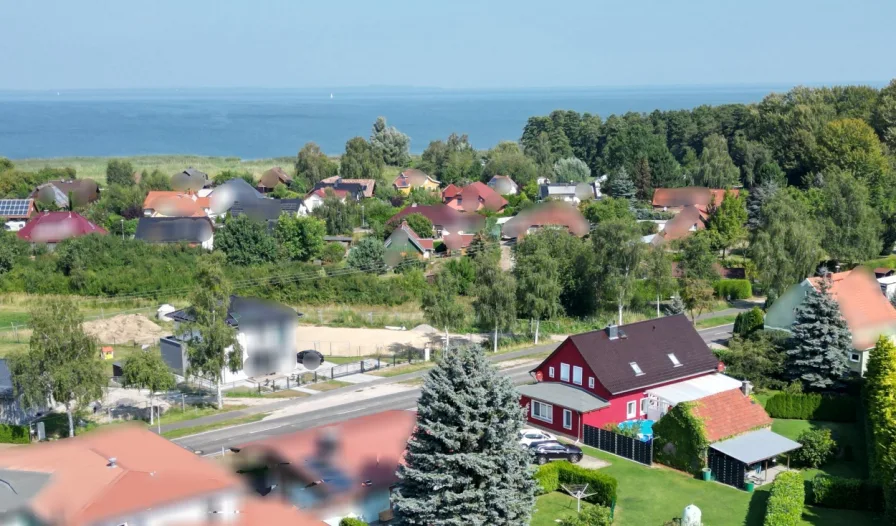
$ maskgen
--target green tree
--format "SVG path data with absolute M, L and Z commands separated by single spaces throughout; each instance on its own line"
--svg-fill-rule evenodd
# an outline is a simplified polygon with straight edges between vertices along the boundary
M 326 232 L 329 235 L 343 235 L 352 233 L 354 214 L 347 203 L 330 192 L 326 192 L 326 196 L 322 204 L 314 208 L 312 215 L 317 218 L 321 219 L 325 222 Z
M 421 305 L 426 321 L 436 327 L 445 329 L 445 350 L 450 349 L 450 328 L 456 328 L 463 323 L 465 316 L 465 307 L 457 301 L 457 293 L 458 285 L 454 276 L 449 272 L 442 271 L 437 275 L 434 284 L 425 289 L 422 298 Z
M 282 214 L 278 220 L 275 232 L 275 237 L 283 253 L 287 259 L 298 261 L 309 261 L 322 255 L 325 244 L 324 237 L 326 233 L 326 226 L 324 221 L 315 217 L 298 217 L 288 214 Z
M 818 138 L 816 154 L 816 169 L 821 172 L 834 169 L 847 171 L 855 175 L 856 179 L 867 180 L 889 170 L 889 164 L 882 150 L 881 143 L 873 128 L 861 119 L 852 118 L 836 120 L 828 123 L 822 130 Z
M 171 183 L 171 177 L 157 169 L 155 169 L 150 172 L 146 170 L 142 172 L 139 185 L 145 192 L 154 191 L 170 191 L 173 189 Z
M 297 198 L 301 197 L 300 193 L 292 190 L 290 188 L 287 184 L 282 183 L 278 183 L 270 193 L 269 197 L 273 199 L 286 199 Z
M 748 337 L 741 336 L 736 334 L 728 342 L 727 349 L 718 352 L 719 358 L 726 366 L 726 374 L 736 378 L 748 379 L 758 388 L 765 388 L 772 389 L 779 388 L 785 383 L 781 380 L 786 356 L 784 345 L 782 341 L 784 335 L 779 331 L 759 331 Z
M 342 244 L 335 242 L 325 244 L 320 257 L 325 264 L 335 264 L 341 262 L 345 255 L 345 249 Z
M 722 202 L 713 213 L 708 222 L 708 228 L 716 233 L 723 250 L 723 258 L 727 256 L 727 250 L 746 236 L 746 224 L 748 217 L 744 196 L 740 195 L 735 195 L 730 191 L 726 191 Z
M 747 311 L 739 313 L 736 317 L 733 329 L 733 333 L 743 336 L 748 336 L 758 330 L 762 329 L 764 325 L 764 317 L 762 311 L 758 307 L 754 307 Z
M 698 317 L 712 306 L 714 291 L 709 281 L 702 279 L 686 278 L 683 282 L 681 290 L 681 299 L 685 308 L 689 313 L 695 326 Z
M 385 272 L 385 250 L 383 242 L 371 236 L 364 238 L 354 246 L 348 253 L 347 264 L 352 268 L 360 270 L 364 272 L 373 272 L 379 274 Z
M 508 378 L 500 375 L 477 348 L 460 348 L 448 359 L 443 359 L 426 375 L 417 409 L 417 424 L 409 441 L 404 463 L 398 469 L 399 484 L 394 497 L 396 523 L 405 526 L 515 526 L 528 524 L 534 502 L 535 482 L 530 473 L 530 453 L 519 446 L 517 435 L 523 425 L 525 410 L 519 405 L 519 396 Z
M 175 379 L 164 360 L 160 352 L 152 350 L 146 350 L 133 353 L 126 358 L 122 366 L 122 387 L 129 388 L 146 389 L 149 395 L 150 415 L 150 426 L 154 421 L 154 414 L 155 410 L 154 397 L 157 392 L 173 389 L 176 384 Z
M 561 285 L 560 302 L 565 313 L 571 316 L 591 316 L 597 307 L 597 298 L 593 273 L 595 253 L 591 242 L 568 234 L 565 229 L 555 228 L 545 228 L 527 236 L 514 247 L 514 257 L 518 259 L 542 250 L 552 255 L 558 263 L 559 280 Z
M 887 502 L 887 509 L 892 513 L 894 506 L 892 502 L 894 473 L 896 469 L 892 452 L 896 444 L 896 424 L 893 419 L 893 389 L 896 384 L 896 345 L 887 335 L 882 335 L 869 354 L 868 363 L 863 385 L 864 405 L 868 409 L 867 414 L 867 428 L 872 435 L 869 441 L 869 465 L 872 479 L 883 483 L 885 487 L 885 498 Z
M 370 139 L 371 146 L 378 152 L 385 164 L 392 166 L 406 166 L 410 161 L 409 151 L 410 139 L 407 135 L 400 132 L 393 126 L 387 126 L 385 117 L 377 117 L 372 129 L 372 133 Z
M 668 253 L 661 247 L 650 247 L 644 255 L 642 266 L 645 279 L 651 287 L 656 297 L 656 309 L 657 317 L 661 317 L 660 304 L 661 297 L 662 297 L 674 290 L 675 281 L 672 275 L 672 270 L 671 259 Z
M 106 211 L 110 213 L 119 215 L 127 219 L 135 219 L 143 216 L 143 204 L 147 194 L 147 191 L 136 185 L 127 185 L 113 184 L 106 187 L 100 198 L 99 205 Z
M 612 514 L 610 508 L 604 506 L 594 505 L 587 508 L 575 516 L 563 519 L 559 522 L 559 526 L 611 526 L 613 521 Z
M 652 174 L 648 160 L 644 157 L 642 157 L 633 168 L 633 177 L 634 183 L 637 189 L 636 193 L 636 197 L 641 200 L 648 200 L 653 192 L 653 187 Z
M 616 198 L 607 196 L 602 199 L 589 201 L 582 208 L 582 213 L 589 222 L 593 224 L 614 220 L 624 220 L 632 223 L 636 218 L 631 208 L 631 202 L 624 198 Z
M 819 221 L 823 229 L 822 246 L 833 260 L 846 263 L 857 263 L 872 258 L 881 252 L 881 244 L 879 236 L 881 226 L 879 217 L 869 204 L 867 191 L 863 185 L 847 172 L 833 171 L 825 174 L 822 190 L 822 206 L 819 212 Z
M 479 325 L 484 329 L 494 329 L 493 350 L 497 353 L 499 329 L 510 329 L 516 317 L 516 283 L 511 274 L 502 271 L 499 267 L 498 261 L 491 257 L 485 257 L 481 254 L 475 259 L 477 297 L 473 305 Z
M 727 143 L 724 137 L 718 134 L 713 134 L 706 137 L 703 142 L 703 149 L 700 156 L 699 170 L 696 177 L 698 185 L 714 188 L 729 188 L 736 185 L 739 181 L 739 170 L 734 164 L 729 154 Z
M 616 304 L 618 310 L 619 324 L 622 324 L 623 310 L 633 296 L 635 283 L 646 247 L 640 240 L 640 230 L 635 222 L 620 220 L 613 220 L 598 224 L 591 236 L 595 254 L 595 267 L 598 271 L 600 287 L 605 294 L 609 295 Z
M 402 218 L 408 223 L 408 227 L 416 233 L 420 238 L 432 238 L 434 233 L 434 228 L 432 222 L 425 216 L 419 213 L 413 213 Z
M 792 332 L 792 338 L 786 352 L 787 356 L 786 371 L 789 378 L 800 381 L 807 387 L 818 389 L 828 389 L 840 381 L 849 370 L 846 360 L 849 352 L 854 352 L 851 334 L 841 313 L 839 306 L 830 294 L 830 276 L 826 275 L 820 280 L 818 290 L 813 288 L 809 290 L 804 300 L 796 309 L 796 316 Z
M 896 79 L 892 79 L 886 87 L 881 90 L 872 114 L 872 122 L 875 129 L 883 142 L 889 147 L 891 151 L 896 151 Z
M 716 269 L 716 259 L 712 247 L 712 235 L 705 230 L 696 232 L 682 241 L 679 267 L 682 277 L 688 279 L 699 279 L 712 282 L 718 278 L 718 273 Z
M 383 178 L 383 155 L 379 152 L 369 143 L 361 137 L 356 137 L 351 139 L 346 143 L 345 152 L 340 159 L 339 172 L 343 178 L 352 179 L 374 179 L 378 186 L 391 185 L 391 181 L 386 182 Z
M 607 192 L 611 197 L 629 200 L 629 201 L 634 200 L 636 192 L 636 188 L 625 168 L 622 168 L 607 181 Z
M 495 175 L 506 175 L 512 178 L 521 188 L 536 180 L 538 173 L 537 167 L 533 160 L 524 154 L 514 142 L 502 142 L 487 153 L 487 161 L 483 169 L 482 176 L 483 180 L 489 180 Z
M 5 231 L 0 231 L 0 276 L 10 271 L 19 263 L 26 263 L 25 258 L 29 255 L 30 251 L 28 243 L 20 239 L 13 233 Z
M 250 172 L 227 169 L 216 174 L 213 178 L 213 183 L 215 186 L 219 186 L 233 179 L 241 179 L 247 182 L 250 186 L 254 187 L 256 183 L 254 176 Z
M 132 186 L 135 184 L 134 173 L 134 169 L 131 163 L 127 161 L 117 159 L 113 159 L 107 162 L 106 171 L 106 181 L 107 185 L 114 185 Z
M 452 133 L 446 141 L 438 140 L 431 142 L 421 156 L 421 162 L 418 167 L 425 172 L 433 175 L 444 184 L 462 184 L 480 179 L 482 168 L 479 157 L 469 142 L 467 135 L 459 135 Z
M 190 313 L 194 320 L 186 326 L 190 338 L 186 341 L 188 362 L 187 374 L 191 376 L 204 378 L 216 384 L 217 406 L 219 410 L 223 408 L 223 399 L 221 385 L 225 369 L 235 373 L 243 369 L 243 349 L 237 337 L 236 329 L 226 323 L 230 303 L 231 285 L 223 271 L 223 260 L 219 254 L 212 253 L 200 259 L 195 279 L 196 284 L 191 297 Z
M 333 176 L 337 174 L 339 166 L 321 151 L 318 145 L 310 141 L 304 145 L 298 153 L 295 162 L 295 169 L 297 178 L 303 180 L 309 189 L 322 180 Z
M 572 183 L 587 182 L 591 177 L 591 171 L 587 164 L 575 157 L 561 159 L 554 163 L 553 168 L 553 180 L 556 182 L 567 182 Z
M 533 253 L 518 254 L 514 268 L 514 273 L 517 284 L 517 299 L 518 311 L 522 315 L 535 320 L 535 345 L 539 342 L 540 319 L 549 319 L 557 315 L 561 310 L 559 301 L 562 290 L 559 273 L 559 263 L 547 250 L 539 250 Z
M 277 258 L 278 248 L 275 239 L 269 233 L 265 223 L 255 221 L 244 214 L 237 217 L 232 217 L 226 220 L 224 227 L 218 230 L 215 235 L 214 246 L 215 251 L 225 253 L 228 262 L 237 265 L 244 266 L 273 261 Z
M 83 319 L 77 306 L 72 299 L 61 297 L 36 304 L 31 311 L 31 324 L 32 332 L 27 350 L 15 352 L 8 357 L 8 365 L 15 394 L 21 397 L 21 403 L 27 408 L 42 408 L 50 406 L 52 402 L 62 404 L 67 414 L 70 437 L 75 435 L 73 414 L 75 410 L 101 398 L 108 382 L 95 340 L 83 331 Z

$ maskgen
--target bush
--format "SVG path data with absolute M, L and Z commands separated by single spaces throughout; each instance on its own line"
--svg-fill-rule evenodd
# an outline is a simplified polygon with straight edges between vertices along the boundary
M 345 254 L 345 249 L 342 244 L 335 242 L 325 244 L 321 256 L 322 261 L 326 264 L 333 264 L 342 261 Z
M 779 474 L 776 478 L 771 490 L 763 526 L 799 526 L 802 522 L 802 516 L 805 498 L 805 489 L 802 475 L 796 471 L 790 471 Z
M 745 279 L 722 279 L 714 282 L 713 287 L 716 295 L 721 298 L 735 300 L 752 298 L 752 288 L 750 282 Z
M 559 467 L 562 462 L 551 462 L 538 467 L 533 476 L 537 484 L 537 493 L 541 495 L 553 492 L 559 490 Z
M 615 501 L 617 493 L 617 482 L 615 478 L 605 473 L 596 470 L 584 468 L 564 461 L 556 461 L 539 467 L 533 476 L 538 483 L 541 494 L 557 491 L 561 484 L 588 484 L 589 492 L 595 493 L 583 500 L 596 505 L 611 507 Z
M 800 434 L 797 441 L 803 446 L 793 453 L 794 461 L 802 465 L 813 468 L 817 468 L 830 460 L 833 456 L 837 445 L 831 436 L 830 429 L 809 429 Z
M 0 443 L 22 444 L 26 444 L 30 443 L 30 435 L 28 426 L 22 426 L 7 424 L 0 424 Z
M 881 487 L 866 480 L 831 476 L 819 474 L 810 482 L 811 492 L 809 496 L 809 504 L 828 508 L 879 511 L 883 511 L 883 493 Z
M 340 520 L 339 526 L 368 526 L 368 523 L 356 518 L 351 518 L 347 517 Z
M 654 438 L 654 459 L 658 462 L 674 468 L 697 475 L 703 466 L 703 455 L 709 444 L 703 421 L 693 415 L 694 402 L 684 402 L 675 406 L 662 418 L 655 423 L 653 428 Z
M 610 526 L 613 520 L 610 508 L 602 506 L 593 506 L 583 511 L 576 516 L 564 519 L 559 522 L 560 526 Z
M 740 313 L 736 316 L 733 329 L 733 333 L 743 336 L 747 336 L 758 330 L 763 328 L 764 324 L 764 318 L 761 309 L 754 307 L 748 311 Z
M 808 394 L 802 393 L 779 393 L 768 400 L 765 408 L 769 415 L 773 418 L 829 421 L 836 422 L 856 422 L 858 407 L 858 402 L 855 397 L 836 395 L 823 395 L 815 393 Z

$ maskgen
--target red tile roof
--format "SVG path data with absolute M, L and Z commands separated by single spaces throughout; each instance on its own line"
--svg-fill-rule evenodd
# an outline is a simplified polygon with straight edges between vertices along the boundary
M 662 231 L 654 238 L 656 242 L 677 240 L 685 238 L 689 236 L 695 231 L 705 229 L 708 215 L 704 209 L 696 206 L 684 206 L 682 210 L 671 219 L 667 221 Z
M 470 214 L 459 211 L 444 204 L 432 205 L 414 205 L 407 206 L 388 220 L 388 223 L 396 223 L 406 216 L 411 214 L 418 213 L 430 219 L 434 226 L 441 227 L 451 232 L 455 232 L 459 230 L 466 232 L 473 232 L 479 229 L 484 221 L 482 217 L 476 214 Z
M 451 184 L 442 194 L 444 202 L 454 208 L 468 212 L 475 212 L 483 208 L 495 212 L 500 212 L 509 202 L 486 184 L 479 182 L 474 182 L 460 189 Z
M 144 210 L 152 210 L 159 215 L 171 217 L 203 217 L 207 216 L 206 210 L 211 208 L 211 201 L 210 197 L 200 197 L 193 193 L 186 193 L 175 191 L 150 191 L 145 198 L 143 205 Z
M 523 211 L 506 222 L 502 230 L 503 237 L 522 239 L 526 234 L 529 228 L 535 227 L 556 226 L 566 227 L 571 234 L 582 237 L 589 232 L 589 224 L 579 210 L 572 204 L 561 201 L 551 201 L 534 206 Z
M 882 293 L 879 285 L 873 275 L 867 268 L 859 267 L 850 271 L 831 274 L 832 281 L 830 294 L 839 305 L 841 313 L 853 336 L 853 343 L 856 348 L 862 350 L 872 347 L 880 334 L 877 330 L 886 327 L 896 327 L 896 310 Z M 807 278 L 812 285 L 819 291 L 820 277 Z
M 741 434 L 759 428 L 772 425 L 772 420 L 760 404 L 747 397 L 737 388 L 712 395 L 695 401 L 692 411 L 695 416 L 703 421 L 708 442 L 715 442 Z
M 105 229 L 96 225 L 76 212 L 43 212 L 33 218 L 20 230 L 15 234 L 20 238 L 27 241 L 39 243 L 57 243 L 63 240 L 90 234 L 99 234 L 104 235 L 108 233 Z
M 679 208 L 691 205 L 691 206 L 698 205 L 706 207 L 713 203 L 717 206 L 721 204 L 726 190 L 722 189 L 711 189 L 704 187 L 684 187 L 682 188 L 658 188 L 654 190 L 653 206 L 660 208 Z M 732 194 L 736 196 L 740 193 L 738 189 L 731 189 Z

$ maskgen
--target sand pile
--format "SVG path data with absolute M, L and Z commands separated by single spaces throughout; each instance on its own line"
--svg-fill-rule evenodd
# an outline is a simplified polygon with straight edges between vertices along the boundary
M 147 318 L 146 316 L 137 314 L 130 314 L 126 315 L 119 315 L 109 318 L 90 321 L 84 323 L 84 328 L 87 333 L 96 338 L 101 344 L 129 344 L 133 342 L 140 344 L 156 344 L 160 338 L 167 335 L 167 331 Z

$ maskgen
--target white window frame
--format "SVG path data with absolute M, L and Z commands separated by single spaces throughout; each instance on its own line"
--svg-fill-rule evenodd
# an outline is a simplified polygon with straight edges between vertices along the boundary
M 548 368 L 548 377 L 550 378 L 554 378 L 555 376 L 555 368 L 552 366 Z
M 627 402 L 626 409 L 626 419 L 633 419 L 637 417 L 637 413 L 638 407 L 637 401 L 634 400 Z
M 854 353 L 850 353 L 850 357 L 849 358 L 851 362 L 858 363 L 861 361 L 861 357 L 859 353 L 858 353 L 852 352 Z
M 564 429 L 572 429 L 572 414 L 571 410 L 567 409 L 563 409 L 563 425 Z
M 595 380 L 593 376 L 591 377 L 589 377 L 588 386 L 589 388 L 594 389 L 595 387 Z
M 531 407 L 530 412 L 532 418 L 536 420 L 542 421 L 548 423 L 553 423 L 553 406 L 549 404 L 536 400 L 532 400 L 530 404 Z M 540 406 L 540 408 L 544 408 L 548 416 L 543 416 L 539 414 L 536 414 L 536 405 Z M 538 413 L 543 413 L 539 409 Z
M 561 362 L 560 367 L 560 380 L 566 382 L 570 382 L 570 365 L 565 363 Z
M 645 415 L 647 414 L 648 406 L 649 399 L 645 397 L 640 400 L 640 409 L 641 415 Z
M 583 385 L 583 368 L 578 366 L 573 366 L 572 371 L 572 382 L 577 385 Z
M 673 367 L 681 367 L 682 365 L 680 361 L 674 353 L 668 353 L 667 355 L 672 363 L 673 363 Z

